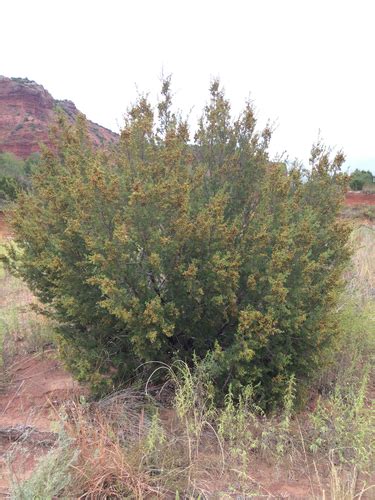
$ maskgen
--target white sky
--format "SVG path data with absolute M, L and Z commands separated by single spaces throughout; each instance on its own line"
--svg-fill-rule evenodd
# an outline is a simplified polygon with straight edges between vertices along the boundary
M 311 145 L 316 140 L 319 131 L 327 144 L 345 150 L 348 166 L 375 170 L 375 0 L 347 0 L 199 0 L 0 0 L 1 27 L 0 32 L 0 75 L 27 77 L 43 85 L 55 98 L 72 100 L 90 119 L 116 131 L 121 127 L 124 112 L 137 95 L 136 86 L 154 99 L 160 86 L 160 75 L 172 73 L 177 106 L 188 113 L 193 106 L 192 118 L 198 115 L 206 101 L 211 78 L 219 76 L 236 114 L 247 97 L 254 99 L 261 125 L 268 119 L 277 124 L 272 147 L 273 154 L 287 151 L 290 158 L 298 157 L 306 162 Z

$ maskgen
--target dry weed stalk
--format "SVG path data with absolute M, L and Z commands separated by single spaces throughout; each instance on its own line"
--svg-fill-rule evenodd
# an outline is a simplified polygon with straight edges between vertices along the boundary
M 79 451 L 77 462 L 73 467 L 77 494 L 77 498 L 91 499 L 98 498 L 123 498 L 127 494 L 132 498 L 144 498 L 149 495 L 160 497 L 166 494 L 150 476 L 149 472 L 142 469 L 139 465 L 142 452 L 142 444 L 147 432 L 148 422 L 143 413 L 138 411 L 137 407 L 141 399 L 137 394 L 130 391 L 123 392 L 113 395 L 98 403 L 87 405 L 72 404 L 66 410 L 66 418 L 64 422 L 64 430 L 73 441 L 75 446 Z

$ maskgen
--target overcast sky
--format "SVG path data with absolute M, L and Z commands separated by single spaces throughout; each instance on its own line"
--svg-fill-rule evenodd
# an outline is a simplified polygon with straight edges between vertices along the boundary
M 290 159 L 297 157 L 306 162 L 312 144 L 320 134 L 328 145 L 345 150 L 348 166 L 375 170 L 375 67 L 375 2 L 370 0 L 230 0 L 224 1 L 199 0 L 2 0 L 0 4 L 1 25 L 0 34 L 1 49 L 0 73 L 6 76 L 27 77 L 40 83 L 56 98 L 73 100 L 78 108 L 92 120 L 116 131 L 121 127 L 123 114 L 137 95 L 137 89 L 150 92 L 150 97 L 155 100 L 160 84 L 160 75 L 172 73 L 176 105 L 185 112 L 191 111 L 191 120 L 199 114 L 207 99 L 210 80 L 218 75 L 233 105 L 234 114 L 238 113 L 243 102 L 250 96 L 255 103 L 261 125 L 268 119 L 276 124 L 272 148 L 273 155 L 287 150 Z

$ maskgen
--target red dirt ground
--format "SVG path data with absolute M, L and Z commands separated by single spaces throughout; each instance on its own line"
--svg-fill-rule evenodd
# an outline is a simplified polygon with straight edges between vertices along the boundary
M 345 200 L 345 205 L 349 206 L 358 205 L 371 205 L 371 206 L 375 205 L 375 193 L 371 194 L 362 193 L 362 192 L 349 191 L 346 195 Z
M 12 460 L 12 467 L 18 478 L 23 478 L 29 475 L 37 458 L 41 456 L 48 450 L 49 446 L 42 443 L 47 438 L 54 438 L 53 425 L 59 420 L 55 410 L 65 401 L 77 397 L 80 391 L 79 387 L 62 367 L 55 357 L 54 353 L 51 349 L 49 352 L 15 358 L 9 370 L 10 381 L 7 387 L 0 395 L 0 438 L 0 497 L 6 493 L 9 482 L 6 454 L 10 452 L 15 442 L 22 442 L 22 452 L 15 450 L 15 454 Z M 4 432 L 5 428 L 12 431 L 13 437 L 7 437 Z M 20 437 L 14 436 L 19 428 Z
M 58 421 L 57 410 L 62 403 L 76 399 L 84 392 L 66 371 L 61 366 L 56 358 L 53 350 L 45 353 L 24 356 L 20 356 L 14 360 L 10 370 L 11 381 L 5 391 L 0 394 L 0 498 L 8 498 L 9 492 L 9 472 L 7 464 L 7 454 L 11 454 L 12 472 L 18 480 L 26 479 L 32 472 L 39 458 L 46 454 L 50 449 Z M 268 498 L 303 499 L 310 498 L 310 485 L 305 475 L 296 471 L 293 478 L 284 481 L 285 471 L 281 469 L 277 471 L 262 460 L 257 460 L 252 466 L 249 481 L 260 486 Z M 9 439 L 2 434 L 2 429 L 14 429 L 13 434 L 19 429 L 26 429 L 24 433 L 20 432 L 19 438 Z M 33 429 L 29 435 L 27 429 Z M 227 485 L 223 483 L 224 490 Z

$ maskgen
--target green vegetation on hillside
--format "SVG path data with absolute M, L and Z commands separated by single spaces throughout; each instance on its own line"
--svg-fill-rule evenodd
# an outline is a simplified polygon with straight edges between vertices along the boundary
M 89 142 L 82 117 L 75 129 L 62 124 L 58 153 L 45 153 L 38 172 L 33 176 L 33 191 L 19 194 L 13 225 L 19 252 L 11 255 L 12 266 L 28 284 L 59 324 L 60 350 L 69 366 L 80 380 L 88 380 L 97 391 L 108 391 L 136 375 L 147 376 L 154 367 L 152 362 L 171 364 L 178 359 L 193 367 L 193 360 L 204 363 L 214 384 L 216 396 L 223 396 L 230 389 L 235 398 L 247 388 L 251 388 L 254 401 L 265 409 L 281 404 L 292 383 L 299 399 L 326 365 L 331 349 L 339 334 L 336 311 L 342 273 L 349 257 L 347 243 L 349 230 L 345 222 L 337 218 L 347 180 L 339 170 L 345 158 L 340 152 L 332 159 L 320 143 L 312 148 L 309 171 L 296 166 L 288 170 L 280 163 L 269 161 L 268 150 L 271 134 L 268 127 L 258 133 L 253 108 L 247 103 L 239 119 L 233 120 L 230 115 L 230 104 L 216 81 L 211 85 L 209 102 L 199 123 L 192 147 L 186 122 L 172 113 L 169 83 L 167 79 L 157 111 L 143 97 L 129 110 L 118 148 L 112 154 L 95 151 Z
M 38 153 L 35 153 L 25 160 L 20 159 L 11 153 L 0 153 L 0 209 L 4 207 L 8 203 L 14 201 L 21 190 L 30 189 L 30 177 L 32 173 L 36 168 L 39 162 L 40 157 Z

